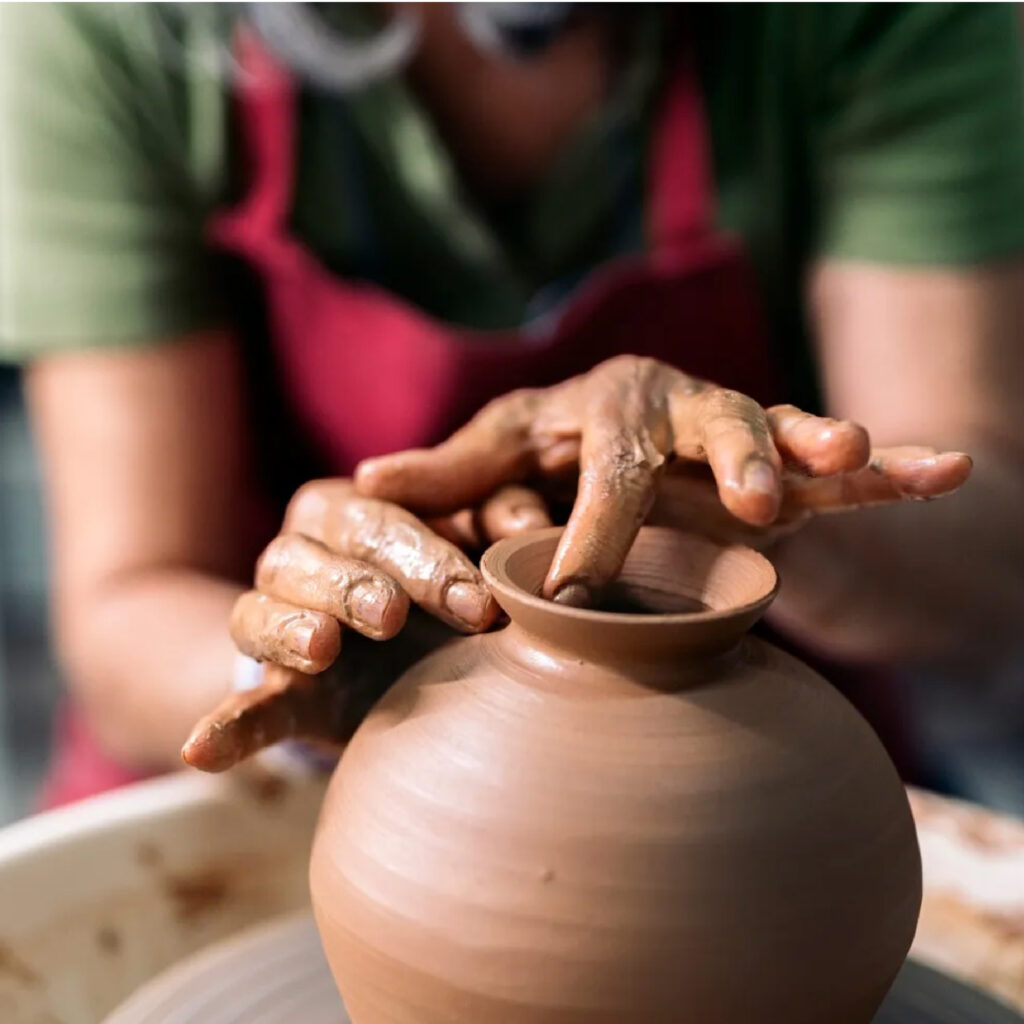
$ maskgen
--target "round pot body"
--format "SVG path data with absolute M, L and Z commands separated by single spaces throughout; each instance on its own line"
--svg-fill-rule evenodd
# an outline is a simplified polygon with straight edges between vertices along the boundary
M 920 858 L 905 792 L 877 737 L 841 695 L 800 662 L 745 633 L 776 592 L 771 564 L 753 551 L 646 527 L 632 550 L 614 604 L 650 609 L 643 614 L 570 609 L 536 597 L 559 536 L 550 530 L 498 543 L 484 558 L 485 575 L 512 623 L 492 634 L 456 640 L 418 664 L 376 705 L 340 761 L 324 804 L 311 862 L 312 902 L 328 959 L 354 1024 L 869 1024 L 910 947 L 920 904 Z

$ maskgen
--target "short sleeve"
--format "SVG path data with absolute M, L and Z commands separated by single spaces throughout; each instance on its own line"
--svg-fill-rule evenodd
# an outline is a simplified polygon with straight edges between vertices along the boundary
M 151 22 L 159 5 L 51 4 L 4 4 L 0 13 L 0 359 L 19 360 L 67 348 L 148 342 L 212 325 L 219 319 L 207 252 L 203 242 L 203 223 L 216 194 L 222 119 L 216 98 L 202 97 L 170 60 L 160 60 Z M 196 124 L 197 111 L 205 111 L 205 123 Z M 195 153 L 205 154 L 202 168 L 195 162 Z
M 817 254 L 843 258 L 926 264 L 970 264 L 996 260 L 1024 252 L 1024 83 L 1021 26 L 1017 4 L 901 4 L 829 5 L 819 10 L 817 90 L 810 143 L 817 193 Z

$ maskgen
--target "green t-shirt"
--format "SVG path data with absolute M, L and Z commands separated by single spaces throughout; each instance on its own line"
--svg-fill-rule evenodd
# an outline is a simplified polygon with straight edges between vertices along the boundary
M 711 134 L 721 224 L 746 238 L 757 267 L 774 337 L 782 341 L 795 376 L 808 367 L 801 285 L 808 263 L 822 256 L 911 264 L 976 264 L 1024 252 L 1024 77 L 1016 4 L 702 4 L 691 16 Z M 64 348 L 143 343 L 210 326 L 221 317 L 223 294 L 203 232 L 210 214 L 235 198 L 242 173 L 222 59 L 235 5 L 18 4 L 0 7 L 0 358 L 21 359 Z M 603 110 L 579 129 L 541 183 L 499 207 L 483 208 L 465 193 L 432 125 L 399 76 L 338 97 L 310 88 L 301 95 L 295 232 L 337 273 L 375 280 L 439 316 L 479 328 L 518 325 L 552 283 L 572 280 L 606 257 L 643 245 L 642 186 L 652 111 L 666 74 L 658 38 L 666 7 L 635 5 L 637 28 L 631 54 Z

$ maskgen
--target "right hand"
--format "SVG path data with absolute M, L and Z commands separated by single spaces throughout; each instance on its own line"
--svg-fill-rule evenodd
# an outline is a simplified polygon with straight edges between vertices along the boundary
M 480 632 L 491 625 L 499 612 L 477 568 L 460 547 L 471 547 L 551 524 L 541 497 L 520 485 L 502 488 L 475 510 L 426 523 L 396 504 L 358 494 L 350 481 L 341 478 L 308 482 L 296 493 L 288 508 L 281 533 L 265 549 L 256 567 L 255 588 L 238 598 L 231 617 L 231 634 L 240 651 L 253 658 L 307 674 L 322 673 L 338 659 L 345 627 L 377 641 L 393 638 L 404 626 L 412 602 L 451 627 L 466 633 Z

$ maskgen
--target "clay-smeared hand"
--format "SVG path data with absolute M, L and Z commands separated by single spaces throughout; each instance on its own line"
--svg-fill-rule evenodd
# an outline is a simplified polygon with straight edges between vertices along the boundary
M 337 661 L 327 671 L 311 674 L 276 664 L 266 664 L 262 683 L 254 689 L 228 695 L 218 707 L 196 724 L 181 751 L 183 760 L 191 766 L 207 772 L 221 772 L 282 740 L 299 739 L 336 750 L 347 741 L 375 702 L 408 667 L 457 634 L 435 618 L 413 608 L 401 635 L 383 646 L 356 634 L 349 636 Z
M 470 423 L 437 448 L 404 452 L 362 462 L 355 475 L 357 491 L 430 515 L 477 503 L 503 486 L 535 477 L 559 477 L 578 468 L 579 478 L 575 504 L 545 584 L 545 595 L 581 605 L 618 573 L 640 526 L 649 517 L 664 480 L 679 474 L 666 520 L 721 536 L 732 523 L 734 534 L 749 539 L 787 529 L 813 513 L 943 495 L 961 486 L 972 466 L 967 455 L 924 448 L 871 449 L 867 431 L 857 424 L 810 415 L 788 405 L 764 409 L 747 396 L 703 382 L 650 359 L 622 355 L 551 389 L 516 391 L 487 405 Z M 712 492 L 691 471 L 703 465 L 714 480 Z M 674 459 L 673 474 L 664 472 Z
M 404 627 L 411 600 L 447 624 L 465 633 L 486 629 L 494 620 L 498 610 L 476 566 L 461 550 L 551 523 L 539 496 L 523 487 L 498 488 L 471 511 L 463 511 L 428 524 L 391 502 L 357 494 L 350 480 L 316 480 L 302 487 L 289 504 L 281 534 L 268 545 L 257 564 L 254 589 L 238 599 L 231 618 L 231 634 L 238 648 L 248 656 L 309 675 L 325 671 L 338 657 L 345 627 L 377 641 L 392 638 Z

